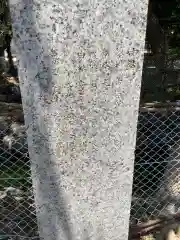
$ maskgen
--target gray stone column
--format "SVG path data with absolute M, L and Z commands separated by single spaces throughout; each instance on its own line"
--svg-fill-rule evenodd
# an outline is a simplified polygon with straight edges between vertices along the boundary
M 90 239 L 95 240 L 127 240 L 128 231 L 132 184 L 134 152 L 141 80 L 147 9 L 148 0 L 108 0 L 93 0 L 10 0 L 10 4 L 13 23 L 14 37 L 20 60 L 19 69 L 25 119 L 28 130 L 28 139 L 29 149 L 32 165 L 32 175 L 40 234 L 43 239 L 82 240 Z

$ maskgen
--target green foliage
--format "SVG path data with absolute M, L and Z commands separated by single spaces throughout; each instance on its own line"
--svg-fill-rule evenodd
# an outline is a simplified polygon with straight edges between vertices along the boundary
M 8 3 L 8 1 L 6 0 L 0 0 L 0 48 L 4 48 L 4 47 L 6 44 L 6 40 L 7 36 L 11 38 L 12 36 L 12 30 L 10 14 Z
M 180 56 L 180 1 L 178 0 L 171 0 L 167 1 L 161 0 L 152 0 L 152 1 L 154 4 L 154 11 L 159 20 L 162 27 L 166 32 L 168 36 L 168 42 L 170 50 L 169 53 L 171 55 L 174 57 L 176 56 Z
M 1 167 L 0 176 L 0 191 L 1 191 L 6 187 L 12 186 L 15 187 L 19 188 L 23 186 L 24 190 L 27 191 L 31 185 L 32 184 L 31 181 L 30 168 L 24 163 L 23 165 L 22 161 L 20 161 L 15 164 L 12 163 L 11 167 L 7 168 L 8 167 Z

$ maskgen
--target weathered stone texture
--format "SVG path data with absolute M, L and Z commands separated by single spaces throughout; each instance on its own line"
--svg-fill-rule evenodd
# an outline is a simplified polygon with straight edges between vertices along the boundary
M 28 140 L 30 156 L 32 161 L 32 172 L 40 234 L 43 239 L 93 240 L 127 240 L 131 196 L 135 140 L 141 78 L 147 10 L 147 0 L 117 0 L 119 1 L 62 0 L 10 0 L 15 42 L 20 58 L 19 69 L 26 125 L 28 126 Z

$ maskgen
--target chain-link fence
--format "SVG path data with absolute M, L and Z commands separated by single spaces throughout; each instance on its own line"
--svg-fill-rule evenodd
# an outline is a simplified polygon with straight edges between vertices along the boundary
M 143 222 L 153 218 L 175 214 L 180 210 L 180 168 L 180 109 L 169 104 L 169 106 L 154 108 L 141 108 L 140 110 L 137 129 L 137 135 L 135 157 L 132 204 L 131 207 L 131 223 Z
M 22 109 L 21 104 L 4 103 L 2 101 L 0 104 L 1 109 L 0 120 L 0 239 L 38 239 L 38 232 L 36 219 L 36 215 L 33 196 L 32 187 L 30 165 L 26 137 L 26 130 L 21 120 L 23 113 Z
M 131 222 L 144 221 L 153 217 L 157 217 L 160 215 L 166 215 L 170 213 L 175 213 L 179 211 L 178 203 L 180 190 L 180 145 L 178 146 L 180 142 L 180 109 L 176 108 L 141 108 L 139 115 L 137 130 L 137 139 L 135 155 L 135 161 L 133 187 L 133 194 L 131 210 Z M 19 104 L 9 104 L 1 103 L 0 130 L 0 223 L 0 238 L 9 239 L 28 239 L 26 238 L 38 239 L 38 233 L 32 188 L 30 166 L 26 137 L 26 130 L 23 124 L 17 116 L 22 110 Z

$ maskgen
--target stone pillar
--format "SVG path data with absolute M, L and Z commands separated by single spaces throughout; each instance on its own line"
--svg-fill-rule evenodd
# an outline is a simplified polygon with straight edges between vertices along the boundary
M 148 0 L 116 0 L 102 1 L 78 0 L 10 0 L 11 13 L 13 22 L 14 38 L 20 60 L 19 69 L 25 119 L 28 130 L 28 143 L 32 166 L 32 176 L 40 235 L 42 239 L 83 240 L 89 239 L 94 240 L 126 240 L 128 236 L 128 230 L 132 185 L 134 153 L 142 68 Z

